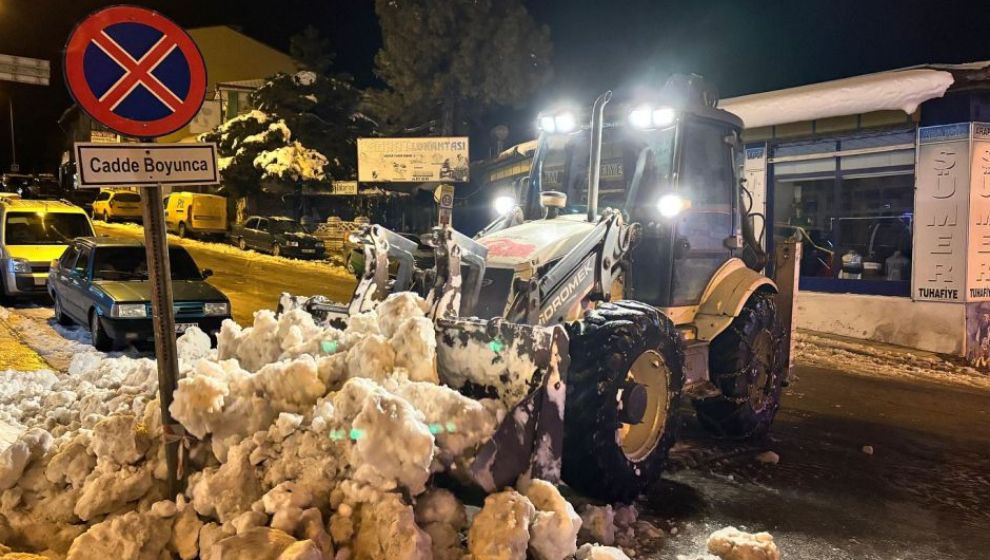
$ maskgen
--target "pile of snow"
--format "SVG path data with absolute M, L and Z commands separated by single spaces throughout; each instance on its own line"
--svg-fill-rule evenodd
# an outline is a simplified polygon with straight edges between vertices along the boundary
M 772 536 L 766 532 L 752 534 L 741 531 L 734 527 L 726 527 L 712 533 L 709 537 L 707 543 L 708 552 L 713 554 L 724 560 L 780 560 L 780 554 Z
M 747 128 L 753 128 L 885 110 L 900 110 L 911 115 L 924 101 L 941 97 L 954 82 L 952 74 L 946 71 L 931 69 L 906 69 L 872 74 L 775 91 L 725 99 L 719 104 L 719 108 L 734 113 L 743 120 Z
M 430 487 L 431 476 L 442 471 L 457 477 L 506 414 L 498 400 L 471 400 L 437 382 L 435 333 L 424 316 L 425 302 L 411 293 L 391 295 L 377 310 L 354 318 L 345 331 L 317 324 L 299 309 L 276 317 L 269 311 L 258 312 L 251 328 L 226 321 L 219 336 L 219 350 L 210 349 L 208 336 L 194 328 L 178 339 L 180 379 L 170 411 L 185 430 L 181 453 L 188 478 L 186 490 L 174 501 L 165 499 L 165 467 L 154 361 L 92 352 L 76 356 L 67 375 L 48 372 L 0 372 L 0 418 L 20 434 L 0 455 L 0 543 L 15 549 L 75 560 L 115 558 L 156 559 L 167 556 L 219 560 L 236 558 L 323 559 L 458 559 L 470 552 L 474 559 L 562 560 L 576 553 L 582 520 L 552 484 L 537 480 L 491 495 L 469 524 L 465 508 L 451 492 Z M 583 549 L 585 558 L 616 557 L 599 547 Z M 635 523 L 634 512 L 622 522 Z

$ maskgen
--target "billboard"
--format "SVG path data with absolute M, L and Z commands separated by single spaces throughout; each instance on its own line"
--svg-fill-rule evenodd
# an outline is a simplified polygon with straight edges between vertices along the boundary
M 357 143 L 358 157 L 358 181 L 363 182 L 465 182 L 469 180 L 469 170 L 468 137 L 423 137 L 421 138 L 359 138 Z

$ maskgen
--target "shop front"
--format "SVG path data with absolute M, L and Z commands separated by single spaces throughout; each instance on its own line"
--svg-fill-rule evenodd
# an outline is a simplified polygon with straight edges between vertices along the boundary
M 769 245 L 783 237 L 801 239 L 804 251 L 800 268 L 799 328 L 969 357 L 971 363 L 986 366 L 990 352 L 990 127 L 979 120 L 990 120 L 986 64 L 895 71 L 727 100 L 721 106 L 740 115 L 746 123 L 746 148 L 739 162 L 757 214 L 753 223 Z M 893 100 L 887 94 L 901 86 L 902 98 Z M 766 109 L 768 104 L 778 106 L 777 114 Z M 902 72 L 910 72 L 909 84 Z

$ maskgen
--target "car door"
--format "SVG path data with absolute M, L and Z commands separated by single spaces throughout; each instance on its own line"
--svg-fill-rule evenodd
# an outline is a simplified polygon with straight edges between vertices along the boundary
M 258 250 L 268 250 L 270 247 L 269 220 L 261 217 L 258 221 L 257 226 L 253 233 L 254 239 L 254 247 Z
M 107 210 L 107 202 L 110 197 L 110 193 L 106 191 L 101 191 L 97 196 L 92 204 L 93 212 L 94 217 L 98 216 L 102 216 Z
M 73 268 L 79 253 L 78 248 L 76 244 L 72 244 L 63 252 L 62 256 L 58 259 L 57 264 L 52 270 L 49 276 L 49 284 L 50 292 L 53 297 L 61 297 L 64 301 L 67 297 L 69 275 Z M 63 304 L 63 310 L 68 313 L 68 311 Z
M 92 248 L 83 246 L 79 248 L 79 254 L 72 266 L 67 273 L 64 293 L 66 297 L 62 301 L 63 309 L 75 320 L 81 324 L 86 325 L 88 320 L 88 311 L 90 306 L 89 297 L 89 271 L 92 258 Z

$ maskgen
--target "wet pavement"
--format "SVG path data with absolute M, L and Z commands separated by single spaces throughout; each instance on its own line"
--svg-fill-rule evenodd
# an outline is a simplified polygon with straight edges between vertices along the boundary
M 784 558 L 861 560 L 984 559 L 990 549 L 990 398 L 990 393 L 940 384 L 858 376 L 833 370 L 797 367 L 798 379 L 788 388 L 770 438 L 757 444 L 727 444 L 708 440 L 692 420 L 685 421 L 683 444 L 675 453 L 676 469 L 643 500 L 644 516 L 680 530 L 643 558 L 698 557 L 710 532 L 725 525 L 773 533 Z M 767 449 L 780 455 L 779 464 L 760 464 L 754 456 Z M 862 449 L 871 445 L 872 456 Z

